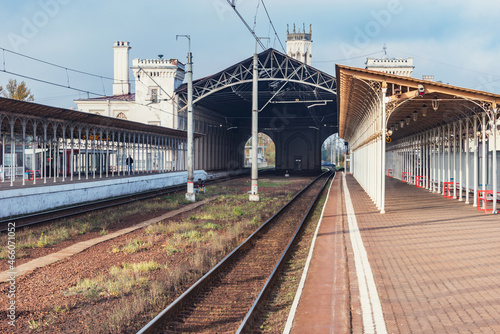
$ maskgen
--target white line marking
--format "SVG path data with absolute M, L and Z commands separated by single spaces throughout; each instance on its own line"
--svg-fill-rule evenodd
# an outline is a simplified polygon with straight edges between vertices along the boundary
M 327 198 L 324 204 L 315 233 L 312 240 L 307 260 L 306 261 L 296 294 L 292 305 L 289 314 L 283 333 L 284 334 L 289 334 L 291 330 L 293 323 L 298 304 L 300 300 L 301 296 L 307 276 L 310 263 L 312 257 L 318 232 L 323 218 L 324 212 L 328 202 L 330 191 L 337 173 L 336 173 L 332 179 L 331 183 L 328 189 Z
M 373 333 L 382 334 L 387 333 L 383 314 L 381 304 L 366 251 L 362 241 L 361 235 L 358 226 L 350 195 L 345 177 L 343 173 L 343 185 L 346 204 L 350 238 L 353 250 L 356 273 L 358 278 L 364 333 Z

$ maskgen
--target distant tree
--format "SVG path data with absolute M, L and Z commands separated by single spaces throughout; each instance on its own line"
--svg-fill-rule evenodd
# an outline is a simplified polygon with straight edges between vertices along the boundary
M 4 92 L 4 96 L 5 95 L 9 98 L 24 101 L 33 101 L 35 97 L 31 93 L 30 89 L 28 89 L 25 82 L 23 81 L 19 84 L 18 85 L 17 80 L 13 79 L 9 79 L 9 81 L 7 85 L 6 86 L 6 92 Z

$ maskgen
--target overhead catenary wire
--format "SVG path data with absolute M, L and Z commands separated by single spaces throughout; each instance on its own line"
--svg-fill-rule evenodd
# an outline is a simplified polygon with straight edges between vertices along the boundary
M 273 23 L 266 6 L 264 2 L 264 0 L 261 0 L 263 5 L 263 7 L 265 11 L 270 23 L 273 30 L 275 34 L 275 36 L 278 40 L 281 46 L 285 54 L 286 52 L 286 50 L 281 41 L 278 34 L 277 33 Z
M 6 52 L 25 58 L 38 62 L 58 68 L 77 73 L 109 80 L 114 80 L 114 78 L 112 78 L 88 72 L 70 68 L 63 66 L 50 62 L 37 58 L 13 51 L 0 47 L 0 48 L 3 52 L 4 56 L 3 59 L 4 71 L 5 69 L 5 52 Z
M 76 88 L 74 87 L 64 85 L 53 82 L 48 81 L 21 74 L 5 70 L 1 71 L 10 74 L 27 79 L 33 80 L 39 82 L 52 85 L 77 91 L 98 96 L 103 96 L 102 94 L 89 91 L 90 90 Z
M 228 3 L 233 9 L 237 15 L 247 28 L 252 35 L 256 40 L 263 50 L 266 50 L 266 48 L 262 42 L 244 19 L 241 15 L 236 8 L 236 4 L 233 2 L 235 1 L 227 0 Z
M 69 68 L 33 57 L 29 56 L 0 47 L 3 53 L 3 72 L 26 79 L 27 79 L 54 86 L 68 89 L 84 93 L 86 93 L 88 99 L 92 95 L 99 97 L 106 97 L 104 84 L 103 80 L 106 79 L 113 80 L 115 79 L 104 76 Z M 33 77 L 28 75 L 6 70 L 5 52 L 11 53 L 19 56 L 65 70 L 66 74 L 66 85 Z M 103 94 L 84 89 L 73 87 L 70 84 L 69 71 L 95 77 L 100 78 L 103 86 Z M 146 104 L 138 103 L 134 101 L 135 104 L 148 107 L 155 110 L 175 116 L 175 112 L 171 112 Z M 173 103 L 180 107 L 178 103 L 173 100 L 165 90 L 158 85 L 167 95 L 171 99 Z M 154 81 L 148 73 L 141 68 L 142 71 Z M 128 103 L 133 103 L 130 101 L 123 100 Z

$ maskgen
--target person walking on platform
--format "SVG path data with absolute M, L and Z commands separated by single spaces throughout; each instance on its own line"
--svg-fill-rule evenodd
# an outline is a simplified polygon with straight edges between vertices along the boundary
M 130 155 L 126 160 L 126 163 L 129 167 L 129 173 L 133 173 L 133 159 Z

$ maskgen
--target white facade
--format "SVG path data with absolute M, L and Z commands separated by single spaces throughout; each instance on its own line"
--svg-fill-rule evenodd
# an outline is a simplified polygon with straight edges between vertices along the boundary
M 135 93 L 130 93 L 129 72 L 129 58 L 130 42 L 114 42 L 114 73 L 113 96 L 76 100 L 77 108 L 80 111 L 120 118 L 147 124 L 163 126 L 171 128 L 178 128 L 177 108 L 173 99 L 175 90 L 181 85 L 185 74 L 184 64 L 175 59 L 133 59 L 132 67 L 135 83 Z
M 305 26 L 303 26 L 303 32 L 296 32 L 295 25 L 293 27 L 293 32 L 290 34 L 287 26 L 287 34 L 286 47 L 288 56 L 298 60 L 307 64 L 307 65 L 311 65 L 312 51 L 312 29 L 311 25 L 309 33 L 305 33 Z
M 408 77 L 412 77 L 413 69 L 414 69 L 413 62 L 413 58 L 403 58 L 399 59 L 393 58 L 367 58 L 365 65 L 366 65 L 366 69 L 379 71 L 385 73 L 399 75 Z

